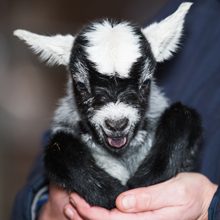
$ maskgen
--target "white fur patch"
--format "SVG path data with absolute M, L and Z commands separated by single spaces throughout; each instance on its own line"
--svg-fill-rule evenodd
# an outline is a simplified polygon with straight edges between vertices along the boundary
M 119 180 L 124 185 L 125 185 L 127 181 L 130 177 L 130 173 L 129 172 L 126 168 L 120 161 L 115 158 L 111 156 L 107 153 L 105 155 L 97 152 L 93 154 L 94 160 L 95 158 L 96 163 L 99 167 L 103 169 L 109 174 L 113 177 Z
M 151 46 L 152 51 L 157 62 L 161 62 L 165 60 L 170 58 L 172 56 L 172 52 L 175 52 L 178 46 L 179 41 L 181 36 L 184 22 L 184 18 L 192 4 L 192 3 L 188 2 L 186 3 L 182 3 L 176 11 L 176 12 L 169 16 L 165 19 L 158 23 L 154 23 L 151 25 L 142 30 L 144 34 L 149 42 Z
M 108 174 L 117 179 L 124 185 L 125 185 L 130 176 L 130 174 L 125 165 L 119 160 L 110 155 L 103 147 L 96 144 L 92 141 L 92 137 L 89 135 L 81 135 L 82 140 L 85 142 L 90 149 L 95 160 L 96 165 L 105 170 Z
M 145 131 L 139 131 L 135 138 L 132 140 L 130 146 L 126 152 L 122 157 L 114 157 L 109 154 L 103 147 L 94 143 L 91 136 L 87 134 L 83 135 L 81 135 L 81 138 L 86 145 L 90 148 L 92 154 L 95 160 L 96 165 L 103 169 L 109 174 L 113 177 L 118 179 L 124 185 L 125 185 L 129 178 L 133 175 L 140 165 L 141 163 L 147 155 L 152 145 L 152 140 L 151 142 L 152 134 L 150 134 Z
M 44 36 L 35 34 L 25 30 L 16 30 L 15 32 L 14 30 L 14 35 L 19 37 L 20 39 L 25 41 L 27 44 L 31 46 L 35 53 L 40 53 L 40 58 L 44 61 L 48 61 L 46 62 L 50 65 L 58 64 L 56 65 L 63 65 L 67 66 L 69 63 L 71 51 L 73 45 L 74 39 L 74 37 L 70 35 L 62 36 L 63 35 L 49 36 Z
M 98 23 L 94 25 L 95 29 L 94 31 L 88 32 L 84 36 L 89 40 L 89 47 L 86 47 L 86 50 L 89 56 L 89 59 L 97 65 L 97 69 L 99 73 L 104 74 L 110 76 L 114 76 L 116 73 L 118 77 L 125 78 L 129 78 L 129 71 L 132 65 L 141 55 L 139 47 L 139 36 L 134 35 L 132 28 L 125 22 L 120 23 L 113 27 L 111 25 L 108 21 L 104 21 L 102 25 Z
M 104 123 L 106 119 L 117 121 L 124 118 L 128 118 L 129 120 L 128 129 L 132 124 L 136 124 L 139 120 L 139 116 L 138 111 L 137 109 L 130 106 L 122 102 L 117 102 L 115 103 L 111 102 L 109 103 L 101 108 L 101 109 L 95 111 L 95 113 L 91 120 L 92 123 L 96 125 L 98 124 L 99 125 L 103 127 L 105 126 Z

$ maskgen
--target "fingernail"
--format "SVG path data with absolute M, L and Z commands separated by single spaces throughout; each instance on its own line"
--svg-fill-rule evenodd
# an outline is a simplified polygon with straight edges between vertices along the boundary
M 76 206 L 76 204 L 73 198 L 71 197 L 70 196 L 70 201 L 75 208 Z
M 68 208 L 67 207 L 64 211 L 64 213 L 68 219 L 72 220 L 74 216 L 74 214 L 72 210 Z
M 122 206 L 123 204 L 124 209 L 130 209 L 134 208 L 135 204 L 136 204 L 136 200 L 135 196 L 131 195 L 128 195 L 124 197 L 122 201 Z

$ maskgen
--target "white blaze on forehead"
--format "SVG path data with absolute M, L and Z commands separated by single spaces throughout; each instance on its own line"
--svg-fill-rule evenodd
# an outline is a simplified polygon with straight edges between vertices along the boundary
M 138 110 L 126 104 L 121 102 L 117 102 L 115 103 L 112 102 L 104 106 L 100 109 L 95 111 L 95 113 L 93 117 L 92 118 L 92 123 L 102 125 L 100 126 L 104 126 L 104 123 L 106 119 L 117 121 L 126 117 L 127 118 L 129 119 L 129 125 L 136 123 L 139 121 L 139 117 Z
M 139 36 L 135 34 L 131 26 L 130 26 L 125 22 L 117 24 L 113 27 L 108 21 L 104 21 L 101 25 L 101 23 L 94 24 L 94 31 L 88 32 L 85 35 L 89 42 L 89 47 L 86 48 L 90 60 L 96 64 L 98 72 L 110 76 L 112 76 L 117 73 L 119 77 L 124 78 L 129 77 L 129 71 L 132 65 L 141 55 L 139 47 Z

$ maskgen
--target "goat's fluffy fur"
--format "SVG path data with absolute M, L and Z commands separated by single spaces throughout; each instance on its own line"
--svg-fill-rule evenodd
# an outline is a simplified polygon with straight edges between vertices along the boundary
M 168 59 L 176 49 L 182 32 L 185 16 L 192 3 L 183 3 L 175 13 L 159 23 L 155 23 L 142 30 L 138 27 L 128 22 L 119 22 L 106 20 L 94 22 L 87 26 L 75 37 L 69 35 L 65 36 L 58 35 L 51 37 L 40 36 L 26 31 L 18 30 L 13 33 L 24 40 L 33 48 L 36 53 L 41 53 L 41 58 L 51 64 L 61 64 L 67 66 L 70 72 L 67 90 L 67 96 L 60 101 L 60 105 L 56 111 L 51 129 L 52 133 L 50 143 L 45 149 L 44 161 L 47 176 L 56 184 L 71 192 L 75 191 L 93 205 L 101 206 L 110 209 L 115 207 L 115 200 L 118 194 L 130 188 L 152 185 L 169 179 L 183 171 L 189 171 L 193 169 L 195 156 L 198 149 L 202 134 L 201 120 L 196 111 L 179 103 L 169 104 L 167 99 L 157 86 L 154 80 L 153 75 L 157 62 Z

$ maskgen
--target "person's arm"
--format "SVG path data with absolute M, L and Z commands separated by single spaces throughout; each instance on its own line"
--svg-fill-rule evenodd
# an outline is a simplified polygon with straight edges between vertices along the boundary
M 115 219 L 113 220 L 146 219 L 150 219 L 154 220 L 163 219 L 174 219 L 203 220 L 208 219 L 208 209 L 218 186 L 210 182 L 206 177 L 201 174 L 195 173 L 180 173 L 178 176 L 168 181 L 153 186 L 140 188 L 127 191 L 119 195 L 116 201 L 116 205 L 118 209 L 114 209 L 110 211 L 97 207 L 92 207 L 83 199 L 74 193 L 70 195 L 70 200 L 75 209 L 73 209 L 74 217 L 69 216 L 69 219 L 81 220 L 82 219 L 96 220 L 103 219 L 108 220 Z M 208 220 L 216 220 L 214 218 Z M 76 208 L 77 212 L 74 212 Z

